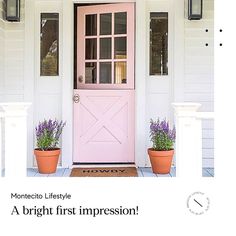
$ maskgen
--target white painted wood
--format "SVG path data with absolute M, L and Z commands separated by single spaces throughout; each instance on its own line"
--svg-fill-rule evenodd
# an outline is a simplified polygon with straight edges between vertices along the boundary
M 27 167 L 31 167 L 33 166 L 33 162 L 34 154 L 33 156 L 34 142 L 34 124 L 33 120 L 34 114 L 34 107 L 35 103 L 34 98 L 34 84 L 35 80 L 33 79 L 35 74 L 34 75 L 35 69 L 34 71 L 35 63 L 34 58 L 35 53 L 33 49 L 31 48 L 35 48 L 34 31 L 35 12 L 31 9 L 35 9 L 35 1 L 27 0 L 25 0 L 25 24 L 24 39 L 25 37 L 24 46 L 24 101 L 26 102 L 28 101 L 32 103 L 32 105 L 29 109 L 28 113 L 27 126 L 27 140 L 28 144 L 27 157 Z
M 5 175 L 7 177 L 26 177 L 27 148 L 27 110 L 31 104 L 27 103 L 0 103 L 0 108 L 4 111 L 5 121 L 5 170 L 6 168 Z
M 176 177 L 176 168 L 174 167 L 172 167 L 170 173 L 171 177 Z
M 213 130 L 205 129 L 204 129 L 202 134 L 201 132 L 202 142 L 201 147 L 202 145 L 202 151 L 201 156 L 203 160 L 202 161 L 202 166 L 205 167 L 210 167 L 214 166 L 214 149 L 212 148 L 214 145 L 214 139 L 212 139 L 212 135 L 213 137 L 215 133 L 211 132 Z M 189 116 L 194 116 L 195 122 L 196 123 L 197 122 L 200 127 L 199 129 L 201 130 L 202 129 L 201 124 L 202 120 L 210 120 L 214 119 L 214 113 L 212 112 L 196 112 L 193 114 L 189 113 L 186 113 L 186 118 L 189 114 Z M 185 132 L 184 130 L 180 130 L 177 132 Z M 176 148 L 179 148 L 179 144 L 178 145 L 177 143 Z M 185 146 L 189 146 L 190 145 L 186 143 Z M 191 102 L 187 105 L 191 106 Z M 189 139 L 193 138 L 191 137 L 193 136 L 189 136 Z M 182 105 L 180 104 L 179 104 L 180 106 Z M 184 111 L 187 112 L 187 111 L 188 110 Z
M 202 169 L 202 176 L 205 177 L 212 177 L 210 173 L 205 169 Z
M 146 53 L 146 46 L 147 41 L 145 36 L 145 31 L 147 19 L 146 12 L 146 6 L 145 1 L 141 0 L 137 0 L 136 3 L 136 51 L 135 74 L 135 120 L 136 118 L 135 125 L 135 161 L 136 165 L 140 167 L 144 167 L 148 159 L 147 154 L 147 147 L 144 139 L 147 133 L 146 120 L 146 80 L 145 82 L 146 74 L 146 67 L 145 63 Z
M 27 171 L 27 176 L 30 177 L 69 177 L 71 172 L 71 169 L 67 168 L 58 168 L 56 172 L 57 173 L 46 175 L 41 175 L 39 174 L 37 169 L 35 168 L 28 168 Z M 137 168 L 138 176 L 139 177 L 174 177 L 176 176 L 174 167 L 171 168 L 171 171 L 169 175 L 156 175 L 152 173 L 150 168 L 144 168 L 140 167 L 142 168 Z M 214 177 L 214 168 L 203 168 L 202 171 L 202 176 L 205 177 Z M 4 170 L 2 174 L 4 175 Z
M 202 105 L 200 112 L 214 112 L 214 0 L 203 0 L 203 18 L 199 21 L 189 21 L 185 14 L 184 25 L 184 56 L 185 60 L 184 79 L 184 99 L 185 102 L 195 102 L 203 104 Z M 203 139 L 203 148 L 202 152 L 206 154 L 203 157 L 203 166 L 211 164 L 208 159 L 213 157 L 213 156 L 205 152 L 205 148 L 209 149 L 214 150 L 214 133 L 210 131 L 207 135 L 207 139 Z M 204 138 L 206 137 L 206 133 L 210 130 L 214 129 L 214 122 L 210 121 L 206 122 L 204 121 L 202 122 Z M 204 46 L 208 42 L 208 47 Z M 208 32 L 205 30 L 208 29 Z
M 157 177 L 173 177 L 169 174 L 156 174 Z
M 67 168 L 67 170 L 66 168 L 63 174 L 63 177 L 69 177 L 71 173 L 71 169 Z
M 62 0 L 54 1 L 42 1 L 36 0 L 34 10 L 34 24 L 32 27 L 31 32 L 34 36 L 34 66 L 33 64 L 34 72 L 34 107 L 34 111 L 33 112 L 34 116 L 33 127 L 37 125 L 39 121 L 46 119 L 56 119 L 60 120 L 62 117 L 62 92 L 63 78 L 66 80 L 72 79 L 69 77 L 63 77 L 62 56 L 63 54 L 63 24 Z M 59 76 L 40 76 L 40 20 L 41 14 L 46 12 L 60 13 L 59 14 Z M 65 63 L 69 67 L 69 61 Z M 34 130 L 32 136 L 35 137 Z M 34 160 L 34 166 L 36 166 L 35 159 Z M 61 158 L 59 161 L 59 166 L 61 163 Z M 67 45 L 68 51 L 70 47 Z M 70 159 L 70 156 L 66 157 Z M 66 50 L 64 53 L 67 54 Z
M 143 174 L 140 168 L 137 168 L 138 177 L 143 177 Z
M 197 114 L 197 118 L 202 119 L 215 119 L 215 115 L 214 112 L 198 112 Z
M 4 115 L 3 112 L 0 111 L 0 172 L 2 177 L 2 172 L 4 168 L 4 162 L 3 157 L 4 159 L 3 153 L 3 149 L 2 145 L 3 147 L 2 143 L 3 145 L 2 130 L 2 120 Z
M 24 51 L 24 0 L 21 3 L 21 21 L 19 24 L 18 22 L 10 23 L 2 19 L 4 14 L 1 13 L 4 7 L 4 1 L 0 0 L 0 102 L 23 102 L 24 75 L 23 71 L 24 63 L 24 57 L 23 59 Z M 3 150 L 7 144 L 3 138 Z M 17 31 L 17 34 L 12 33 Z M 7 150 L 5 154 L 7 155 Z
M 202 162 L 202 133 L 201 120 L 196 118 L 196 114 L 201 105 L 197 103 L 173 103 L 174 111 L 175 109 L 176 123 L 175 121 L 176 127 L 176 170 L 176 176 L 181 177 L 196 178 L 201 176 Z
M 157 175 L 153 173 L 151 168 L 145 168 L 141 167 L 140 169 L 142 172 L 143 177 L 157 177 Z
M 33 168 L 28 168 L 27 171 L 27 177 L 36 177 L 34 176 L 38 173 L 37 169 Z
M 178 1 L 174 0 L 173 6 L 174 12 L 175 10 L 174 17 L 174 55 L 173 82 L 173 101 L 178 102 L 183 102 L 184 100 L 184 86 L 183 88 L 184 80 L 184 68 L 186 61 L 184 57 L 183 58 L 184 52 L 184 38 L 185 36 L 184 31 L 185 29 L 184 24 L 185 20 L 183 16 L 184 16 L 184 8 L 185 10 L 184 0 L 180 0 Z
M 62 119 L 67 122 L 62 135 L 62 167 L 69 167 L 73 164 L 72 160 L 73 158 L 72 154 L 73 146 L 72 147 L 73 141 L 73 104 L 72 100 L 73 96 L 73 49 L 73 37 L 68 37 L 68 35 L 73 36 L 73 1 L 63 0 L 63 19 L 67 19 L 63 21 L 63 35 L 62 37 L 63 43 L 62 72 L 63 76 L 62 81 Z
M 214 168 L 206 168 L 206 169 L 210 174 L 210 175 L 214 177 Z
M 5 22 L 3 20 L 3 0 L 0 0 L 0 98 L 0 102 L 3 101 L 3 96 L 1 96 L 1 93 L 2 95 L 4 91 L 3 89 L 5 86 L 5 77 L 4 73 L 5 67 L 5 33 Z
M 36 173 L 35 177 L 49 177 L 49 174 L 46 174 Z
M 150 141 L 149 132 L 149 125 L 150 119 L 156 120 L 158 117 L 162 119 L 166 118 L 172 122 L 173 118 L 171 112 L 171 103 L 173 100 L 173 88 L 174 82 L 173 80 L 175 72 L 174 69 L 174 36 L 175 28 L 174 21 L 174 1 L 169 0 L 163 1 L 158 0 L 156 1 L 147 1 L 146 6 L 146 22 L 145 26 L 146 30 L 146 86 L 146 119 L 145 123 L 146 127 L 146 146 L 147 148 L 152 145 Z M 149 71 L 150 57 L 150 12 L 168 12 L 168 75 L 163 76 L 159 75 L 151 76 Z M 149 158 L 146 158 L 145 166 L 150 166 Z M 147 157 L 147 150 L 145 153 L 145 157 Z M 178 6 L 176 10 L 177 11 L 179 10 Z M 180 96 L 180 89 L 178 93 Z M 181 73 L 180 69 L 178 73 Z M 141 114 L 137 114 L 137 118 L 138 116 Z M 181 60 L 178 61 L 181 63 Z
M 5 9 L 5 4 L 4 0 L 0 0 L 0 19 L 4 19 L 5 18 L 4 7 Z
M 203 158 L 202 162 L 202 166 L 205 168 L 212 168 L 212 165 L 213 167 L 215 162 L 214 158 L 208 158 L 208 156 L 204 158 Z
M 57 173 L 49 174 L 48 177 L 62 177 L 64 175 L 65 169 L 66 168 L 58 168 L 56 172 Z

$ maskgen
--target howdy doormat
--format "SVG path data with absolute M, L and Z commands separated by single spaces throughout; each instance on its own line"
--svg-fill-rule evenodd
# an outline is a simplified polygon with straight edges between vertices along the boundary
M 137 171 L 135 167 L 113 167 L 111 168 L 73 168 L 71 173 L 70 176 L 71 177 L 136 177 L 138 176 Z

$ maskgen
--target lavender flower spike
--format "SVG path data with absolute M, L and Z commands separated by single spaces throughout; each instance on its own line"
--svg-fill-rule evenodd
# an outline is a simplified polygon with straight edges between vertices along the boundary
M 176 131 L 174 126 L 173 129 L 170 128 L 169 123 L 166 119 L 162 120 L 161 122 L 159 118 L 158 118 L 156 122 L 152 120 L 150 122 L 150 134 L 151 140 L 153 143 L 153 149 L 156 150 L 162 151 L 163 150 L 172 150 L 174 145 L 176 136 Z
M 55 120 L 50 119 L 48 120 L 44 120 L 43 122 L 39 122 L 38 126 L 35 128 L 36 134 L 37 145 L 38 149 L 43 150 L 48 150 L 57 149 L 59 144 L 60 137 L 62 133 L 64 127 L 66 123 L 62 121 L 59 122 L 56 118 Z

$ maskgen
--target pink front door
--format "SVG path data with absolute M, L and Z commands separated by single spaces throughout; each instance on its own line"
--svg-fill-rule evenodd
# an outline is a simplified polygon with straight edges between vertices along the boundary
M 77 16 L 77 89 L 74 90 L 75 103 L 74 104 L 74 163 L 125 163 L 134 162 L 134 4 L 130 3 L 121 4 L 108 4 L 82 7 L 78 7 Z

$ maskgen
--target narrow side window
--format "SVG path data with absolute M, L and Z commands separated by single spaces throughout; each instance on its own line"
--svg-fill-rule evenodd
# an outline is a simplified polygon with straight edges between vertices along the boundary
M 168 13 L 164 12 L 157 12 L 153 13 L 154 12 L 150 13 L 150 67 L 150 75 L 168 75 Z
M 59 13 L 41 13 L 40 26 L 40 76 L 58 76 L 59 74 L 59 20 Z

